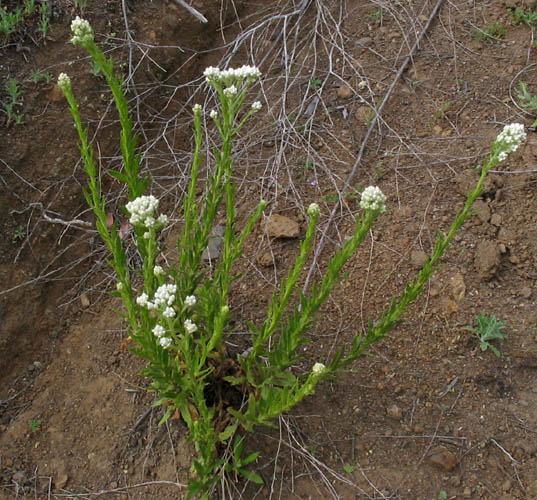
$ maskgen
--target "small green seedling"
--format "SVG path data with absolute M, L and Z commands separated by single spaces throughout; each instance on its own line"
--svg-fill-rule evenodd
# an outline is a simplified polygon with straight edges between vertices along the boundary
M 344 467 L 343 467 L 346 473 L 350 474 L 355 471 L 357 467 L 352 465 L 346 464 L 345 463 Z
M 44 39 L 49 31 L 50 25 L 50 5 L 46 2 L 40 3 L 40 13 L 41 15 L 38 26 L 38 30 L 42 33 Z
M 36 7 L 35 0 L 24 0 L 24 14 L 27 15 L 31 15 L 35 9 Z
M 310 81 L 310 87 L 311 89 L 316 91 L 317 90 L 321 87 L 322 82 L 321 79 L 320 79 L 316 77 L 312 77 Z
M 39 431 L 41 424 L 40 420 L 29 419 L 28 421 L 28 425 L 32 434 L 34 434 Z
M 382 22 L 384 12 L 382 7 L 379 8 L 379 9 L 374 12 L 371 16 L 374 20 L 378 22 Z
M 480 342 L 480 347 L 483 352 L 490 348 L 497 357 L 501 356 L 500 351 L 489 342 L 498 339 L 503 339 L 507 338 L 507 334 L 501 333 L 501 330 L 505 328 L 505 326 L 503 322 L 497 320 L 494 315 L 488 316 L 481 312 L 476 318 L 477 327 L 471 327 L 469 326 L 465 328 L 477 336 Z
M 21 22 L 23 15 L 23 9 L 21 8 L 16 9 L 15 11 L 9 12 L 0 7 L 0 32 L 4 34 L 7 38 L 8 36 L 15 32 L 17 25 Z
M 446 491 L 445 490 L 441 490 L 438 495 L 438 500 L 447 500 L 448 496 Z
M 519 83 L 520 89 L 520 93 L 517 95 L 521 102 L 520 103 L 523 108 L 528 109 L 533 111 L 537 111 L 537 98 L 535 97 L 528 91 L 526 83 L 522 82 Z M 529 128 L 533 128 L 537 127 L 537 118 L 532 124 Z
M 12 237 L 11 242 L 12 240 L 12 244 L 16 245 L 22 241 L 25 237 L 26 236 L 26 232 L 24 226 L 18 226 L 14 231 Z
M 502 40 L 505 35 L 505 28 L 502 20 L 498 19 L 489 24 L 484 30 L 478 29 L 475 30 L 475 38 L 480 41 L 484 41 L 492 43 L 497 43 Z
M 14 122 L 18 124 L 22 123 L 23 115 L 22 113 L 15 113 L 15 107 L 20 104 L 19 100 L 23 93 L 19 85 L 15 79 L 10 77 L 7 82 L 5 88 L 7 92 L 8 96 L 7 100 L 3 102 L 4 113 L 5 112 L 7 116 L 7 124 Z
M 437 108 L 433 114 L 433 118 L 436 120 L 440 120 L 445 118 L 446 114 L 449 110 L 453 104 L 451 100 L 448 100 L 439 107 Z
M 528 27 L 533 28 L 533 24 L 537 21 L 537 13 L 531 9 L 525 11 L 522 7 L 517 7 L 511 10 L 511 14 L 513 21 L 513 25 L 518 25 L 522 23 L 526 24 Z
M 30 79 L 31 79 L 33 83 L 38 84 L 42 81 L 46 82 L 48 84 L 50 83 L 53 77 L 52 73 L 48 72 L 44 73 L 37 69 L 38 70 L 31 70 L 30 75 Z

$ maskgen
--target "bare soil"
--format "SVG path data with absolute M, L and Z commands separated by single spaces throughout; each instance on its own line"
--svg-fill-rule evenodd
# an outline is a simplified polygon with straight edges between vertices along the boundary
M 204 25 L 173 2 L 89 0 L 82 10 L 67 0 L 51 0 L 51 31 L 40 38 L 36 19 L 28 18 L 1 48 L 0 81 L 16 78 L 24 92 L 16 109 L 25 116 L 21 125 L 0 121 L 0 253 L 0 498 L 64 498 L 183 499 L 193 449 L 178 419 L 159 427 L 160 412 L 152 409 L 153 395 L 146 392 L 148 381 L 137 375 L 144 363 L 125 350 L 125 327 L 113 309 L 121 306 L 107 295 L 114 282 L 106 265 L 107 254 L 97 238 L 82 193 L 85 182 L 71 117 L 54 80 L 61 71 L 70 75 L 99 158 L 110 211 L 120 220 L 125 194 L 106 172 L 119 166 L 118 127 L 108 89 L 80 49 L 68 44 L 71 18 L 79 14 L 88 19 L 125 76 L 146 172 L 174 223 L 165 237 L 172 248 L 180 222 L 180 205 L 191 156 L 190 107 L 196 102 L 213 105 L 200 76 L 206 65 L 259 64 L 264 80 L 250 98 L 262 100 L 265 108 L 239 140 L 235 162 L 240 226 L 261 197 L 269 202 L 266 213 L 288 216 L 304 230 L 304 210 L 312 200 L 321 203 L 323 214 L 317 240 L 323 251 L 310 260 L 311 278 L 305 285 L 320 277 L 331 254 L 351 232 L 360 188 L 375 183 L 388 195 L 388 209 L 347 267 L 347 276 L 324 307 L 297 372 L 327 359 L 377 317 L 421 267 L 439 232 L 446 231 L 477 179 L 477 168 L 504 124 L 518 121 L 529 126 L 536 116 L 521 106 L 518 91 L 521 80 L 537 95 L 534 34 L 529 25 L 512 23 L 512 8 L 537 9 L 537 2 L 528 0 L 453 1 L 279 0 L 272 1 L 198 0 L 189 3 L 209 19 Z M 537 139 L 531 130 L 526 144 L 489 176 L 484 194 L 423 294 L 391 334 L 336 380 L 321 384 L 315 394 L 279 420 L 277 428 L 259 429 L 249 437 L 248 448 L 262 452 L 254 468 L 266 481 L 261 487 L 228 478 L 215 493 L 215 499 L 454 499 L 537 500 L 537 207 L 535 203 Z M 264 317 L 267 302 L 292 262 L 301 238 L 269 238 L 262 223 L 248 242 L 230 303 L 236 333 Z M 493 342 L 503 356 L 481 350 L 477 337 L 467 330 L 481 311 L 504 322 L 508 339 Z M 52 74 L 53 80 L 34 83 L 29 75 L 34 70 Z M 500 19 L 504 34 L 478 35 Z M 231 347 L 248 347 L 243 335 L 229 338 Z M 2 82 L 0 101 L 8 96 Z

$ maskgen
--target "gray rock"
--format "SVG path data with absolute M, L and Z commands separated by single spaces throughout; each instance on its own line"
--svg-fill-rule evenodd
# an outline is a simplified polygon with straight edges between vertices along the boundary
M 474 259 L 474 264 L 477 271 L 482 279 L 491 279 L 495 276 L 500 264 L 500 257 L 501 253 L 497 242 L 486 240 L 479 242 Z

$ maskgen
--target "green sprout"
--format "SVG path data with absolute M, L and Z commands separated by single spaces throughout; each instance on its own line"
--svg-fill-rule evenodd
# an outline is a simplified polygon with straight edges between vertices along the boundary
M 41 421 L 39 420 L 29 419 L 28 422 L 27 421 L 29 427 L 32 434 L 34 434 L 39 431 L 41 425 Z
M 526 109 L 532 110 L 533 111 L 537 111 L 537 98 L 532 95 L 528 90 L 526 83 L 521 81 L 519 84 L 521 93 L 518 94 L 518 97 L 521 101 L 521 106 Z M 531 124 L 530 128 L 534 128 L 537 127 L 537 119 Z
M 48 2 L 44 2 L 40 4 L 40 14 L 41 14 L 38 25 L 38 29 L 42 34 L 43 38 L 45 38 L 49 30 L 50 26 L 50 6 Z
M 52 73 L 48 72 L 43 73 L 43 72 L 38 69 L 34 70 L 33 68 L 30 73 L 30 79 L 31 79 L 33 83 L 37 84 L 41 82 L 41 81 L 45 81 L 48 85 L 50 83 L 53 77 Z
M 490 24 L 483 30 L 478 28 L 474 30 L 475 38 L 480 41 L 484 41 L 492 43 L 497 43 L 501 41 L 505 35 L 505 28 L 502 20 L 500 19 L 494 21 Z
M 511 14 L 513 21 L 514 26 L 523 23 L 529 27 L 533 29 L 533 25 L 537 20 L 537 13 L 531 9 L 527 10 L 527 11 L 520 7 L 516 7 L 513 9 L 511 9 Z
M 466 328 L 477 336 L 479 340 L 481 349 L 483 352 L 489 349 L 499 358 L 501 355 L 500 351 L 489 342 L 493 340 L 508 338 L 506 334 L 501 333 L 501 330 L 505 328 L 505 326 L 503 322 L 497 320 L 494 315 L 488 316 L 481 312 L 476 318 L 476 327 L 467 326 Z
M 18 226 L 14 231 L 11 239 L 12 243 L 12 244 L 16 245 L 17 244 L 25 238 L 26 234 L 26 232 L 24 226 Z
M 22 96 L 23 92 L 20 87 L 16 79 L 10 77 L 7 82 L 5 88 L 7 92 L 8 96 L 7 100 L 3 102 L 4 112 L 6 113 L 8 125 L 13 122 L 17 124 L 21 124 L 24 114 L 15 112 L 15 108 L 21 104 L 19 101 Z

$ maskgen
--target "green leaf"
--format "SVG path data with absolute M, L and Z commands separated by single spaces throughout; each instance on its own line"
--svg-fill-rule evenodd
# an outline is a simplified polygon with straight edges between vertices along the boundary
M 241 464 L 243 465 L 247 465 L 254 461 L 259 456 L 260 452 L 259 451 L 251 454 L 246 458 L 245 459 L 241 459 Z
M 233 434 L 236 430 L 239 424 L 235 423 L 234 424 L 228 425 L 224 431 L 223 431 L 219 434 L 219 438 L 220 442 L 226 442 Z
M 349 473 L 349 474 L 355 471 L 357 467 L 355 466 L 346 464 L 343 468 L 344 468 L 345 472 Z
M 261 477 L 261 476 L 254 472 L 243 469 L 239 469 L 239 473 L 243 476 L 250 481 L 255 483 L 258 484 L 264 484 L 264 481 Z
M 109 170 L 108 172 L 111 176 L 115 178 L 121 182 L 128 184 L 128 179 L 126 175 L 119 172 L 115 170 Z

